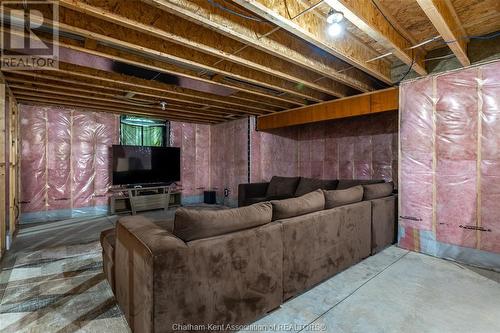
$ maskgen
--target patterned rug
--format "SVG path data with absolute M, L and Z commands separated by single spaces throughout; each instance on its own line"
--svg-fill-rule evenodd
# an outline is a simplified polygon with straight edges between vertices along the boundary
M 14 247 L 1 262 L 0 283 L 0 333 L 23 332 L 49 333 L 76 332 L 97 332 L 101 333 L 130 332 L 125 319 L 116 303 L 113 293 L 104 275 L 102 265 L 102 251 L 99 241 L 100 232 L 113 227 L 119 216 L 105 217 L 63 221 L 22 226 L 13 244 Z M 175 209 L 167 212 L 161 211 L 146 212 L 141 214 L 155 221 L 163 223 L 174 217 Z M 226 209 L 220 205 L 200 205 L 187 206 L 192 209 Z
M 4 294 L 0 303 L 0 331 L 4 333 L 21 332 L 100 332 L 130 332 L 126 322 L 114 298 L 113 294 L 103 273 L 102 267 L 101 246 L 97 240 L 90 243 L 50 248 L 23 254 L 17 253 L 14 266 L 2 270 L 3 277 L 0 281 L 9 281 L 0 285 L 0 295 Z

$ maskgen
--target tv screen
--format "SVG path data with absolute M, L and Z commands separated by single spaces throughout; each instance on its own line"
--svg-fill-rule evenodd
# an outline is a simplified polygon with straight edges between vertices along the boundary
M 113 163 L 113 168 L 112 181 L 113 185 L 147 184 L 154 183 L 170 183 L 180 181 L 180 148 L 170 147 L 131 146 L 123 145 L 113 145 L 112 149 Z

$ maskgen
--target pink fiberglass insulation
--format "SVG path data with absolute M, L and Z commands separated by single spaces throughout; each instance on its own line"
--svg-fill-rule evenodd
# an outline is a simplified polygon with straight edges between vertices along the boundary
M 112 115 L 105 113 L 95 113 L 95 120 L 96 124 L 95 131 L 95 169 L 94 192 L 94 205 L 99 206 L 108 205 L 108 190 L 111 183 L 111 176 L 110 165 L 112 164 L 111 145 L 119 143 L 119 119 L 117 115 Z
M 317 123 L 298 127 L 298 154 L 299 176 L 327 179 L 378 179 L 393 180 L 397 179 L 396 173 L 397 169 L 397 115 L 394 111 L 365 117 L 358 117 Z
M 48 150 L 48 162 L 47 166 L 48 174 L 48 209 L 66 209 L 71 207 L 71 159 L 70 161 L 72 139 L 71 138 L 71 111 L 65 110 L 53 111 L 46 112 L 48 128 L 47 136 Z
M 73 210 L 85 207 L 103 206 L 108 204 L 108 189 L 110 185 L 110 146 L 118 142 L 118 116 L 104 113 L 97 113 L 57 107 L 46 107 L 26 105 L 21 105 L 21 129 L 22 151 L 21 157 L 22 169 L 22 213 L 61 210 Z
M 400 189 L 400 246 L 440 256 L 461 260 L 478 265 L 489 266 L 500 263 L 500 256 L 491 256 L 485 251 L 500 253 L 500 182 L 500 61 L 403 83 L 400 89 L 400 162 L 401 166 Z M 418 242 L 407 239 L 418 237 Z
M 238 184 L 243 183 L 247 183 L 248 164 L 247 147 L 248 141 L 247 137 L 248 119 L 241 119 L 211 126 L 211 155 L 210 172 L 211 186 L 216 192 L 219 201 L 231 206 L 237 205 Z M 224 197 L 224 188 L 229 191 L 228 197 Z
M 21 195 L 22 211 L 26 212 L 41 211 L 46 210 L 47 180 L 47 166 L 46 162 L 47 142 L 47 115 L 46 108 L 27 106 L 21 106 L 21 135 L 22 139 L 21 162 L 21 184 L 22 182 Z
M 183 191 L 183 199 L 185 203 L 200 202 L 204 190 L 208 190 L 210 185 L 210 126 L 197 124 L 176 122 L 171 122 L 170 126 L 171 130 L 171 144 L 172 146 L 181 148 L 181 184 Z
M 480 91 L 480 96 L 482 103 L 482 113 L 480 118 L 481 124 L 481 133 L 480 138 L 481 152 L 480 175 L 481 179 L 480 194 L 480 212 L 481 226 L 491 232 L 481 232 L 480 237 L 480 242 L 482 250 L 500 253 L 500 183 L 500 62 L 482 66 L 481 75 L 482 85 Z
M 434 129 L 432 92 L 433 86 L 433 78 L 425 78 L 411 84 L 403 84 L 400 89 L 400 145 L 401 149 L 400 160 L 401 181 L 399 185 L 399 195 L 401 199 L 400 216 L 400 223 L 405 226 L 418 228 L 424 230 L 431 230 L 433 217 L 432 204 L 433 197 L 432 188 L 433 176 L 432 172 L 433 158 L 433 133 Z
M 250 128 L 252 129 L 250 138 L 251 146 L 251 182 L 269 181 L 275 175 L 290 177 L 298 176 L 298 152 L 297 148 L 298 144 L 298 128 L 285 128 L 269 132 L 255 131 L 255 119 L 251 119 Z M 247 147 L 240 147 L 246 153 Z M 246 128 L 242 135 L 247 135 Z
M 397 178 L 397 113 L 391 112 L 382 114 L 286 128 L 277 129 L 269 132 L 255 131 L 255 119 L 250 118 L 250 182 L 267 182 L 275 175 L 292 177 L 297 176 L 331 179 L 343 178 L 378 179 L 392 180 Z M 230 192 L 227 202 L 233 205 L 237 202 L 238 184 L 248 182 L 248 118 L 211 126 L 211 172 L 210 177 L 212 186 L 217 189 L 217 194 L 220 199 L 226 187 Z

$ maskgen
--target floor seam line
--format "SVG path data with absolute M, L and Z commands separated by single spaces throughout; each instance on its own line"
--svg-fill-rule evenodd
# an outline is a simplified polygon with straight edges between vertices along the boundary
M 308 327 L 309 327 L 316 321 L 330 311 L 339 305 L 347 299 L 353 295 L 360 289 L 375 278 L 391 267 L 399 261 L 404 257 L 410 253 L 410 251 L 408 251 L 396 260 L 383 269 L 358 287 L 334 305 L 325 311 L 298 331 L 298 332 L 302 332 L 303 331 Z

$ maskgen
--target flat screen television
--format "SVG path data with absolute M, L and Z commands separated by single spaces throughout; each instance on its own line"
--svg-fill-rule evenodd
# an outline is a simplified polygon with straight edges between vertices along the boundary
M 150 184 L 169 184 L 175 182 L 180 181 L 180 148 L 168 147 L 134 146 L 120 145 L 112 145 L 112 181 L 113 185 L 127 185 Z

